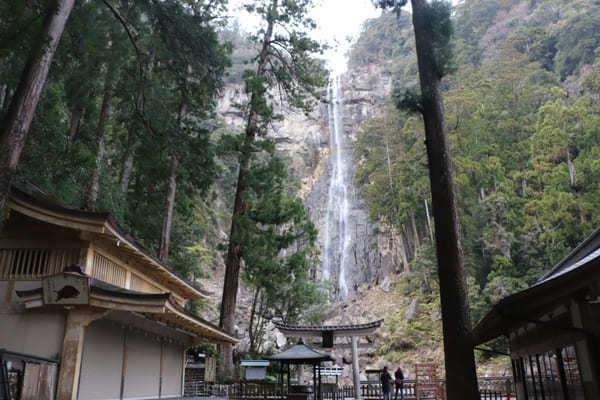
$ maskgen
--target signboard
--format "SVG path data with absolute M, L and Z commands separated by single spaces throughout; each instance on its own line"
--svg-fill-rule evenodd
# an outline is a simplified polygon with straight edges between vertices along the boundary
M 89 278 L 81 275 L 67 273 L 63 273 L 44 278 L 42 283 L 43 289 L 43 298 L 44 304 L 73 305 L 89 304 L 89 294 L 90 290 L 89 283 Z
M 325 348 L 333 348 L 334 346 L 334 332 L 332 331 L 322 331 L 322 347 Z

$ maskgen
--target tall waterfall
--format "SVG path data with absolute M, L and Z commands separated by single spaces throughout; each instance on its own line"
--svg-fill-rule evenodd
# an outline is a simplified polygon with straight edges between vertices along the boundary
M 348 272 L 354 263 L 350 255 L 352 240 L 350 213 L 353 207 L 352 164 L 352 152 L 350 140 L 344 133 L 344 123 L 343 108 L 344 104 L 340 77 L 338 76 L 330 80 L 328 87 L 328 113 L 330 144 L 330 169 L 331 173 L 328 190 L 328 195 L 325 222 L 325 241 L 323 249 L 322 270 L 322 279 L 336 282 L 336 292 L 339 297 L 345 298 L 348 293 Z

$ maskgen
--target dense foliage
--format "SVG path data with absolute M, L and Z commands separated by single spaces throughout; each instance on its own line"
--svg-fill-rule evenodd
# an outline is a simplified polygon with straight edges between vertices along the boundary
M 559 260 L 597 227 L 600 221 L 592 210 L 598 207 L 598 153 L 600 149 L 600 107 L 598 103 L 599 61 L 593 62 L 600 35 L 589 19 L 598 11 L 593 1 L 554 2 L 473 0 L 463 2 L 455 9 L 457 72 L 445 79 L 445 108 L 452 153 L 467 267 L 469 271 L 474 321 L 478 320 L 493 302 L 509 293 L 533 283 L 541 273 Z M 430 238 L 427 204 L 430 200 L 427 165 L 422 124 L 418 115 L 400 111 L 391 104 L 384 116 L 366 122 L 354 148 L 357 165 L 356 182 L 373 218 L 392 226 L 406 249 L 410 263 L 404 268 L 416 273 L 416 285 L 422 285 L 432 276 L 429 270 L 419 271 L 431 248 L 422 244 Z M 382 54 L 378 49 L 403 48 L 403 52 L 395 50 L 383 65 L 393 65 L 397 86 L 410 86 L 415 77 L 404 72 L 414 69 L 414 56 L 406 54 L 411 48 L 392 36 L 379 34 L 393 28 L 405 31 L 408 21 L 392 19 L 388 14 L 368 24 L 351 57 L 357 64 L 371 62 L 363 53 Z
M 223 226 L 232 219 L 234 177 L 239 166 L 243 135 L 233 131 L 216 115 L 216 103 L 226 83 L 248 82 L 249 91 L 258 90 L 264 95 L 278 84 L 272 79 L 263 80 L 249 72 L 255 64 L 258 48 L 235 23 L 226 28 L 225 1 L 125 1 L 77 1 L 68 21 L 35 115 L 19 165 L 16 184 L 24 190 L 48 197 L 72 207 L 112 211 L 122 226 L 146 247 L 177 271 L 194 280 L 210 268 L 216 268 L 220 254 L 227 241 L 222 232 Z M 288 184 L 287 169 L 271 140 L 263 140 L 251 149 L 257 154 L 250 173 L 247 218 L 242 222 L 246 228 L 238 240 L 252 244 L 244 254 L 246 282 L 259 289 L 260 317 L 273 314 L 292 319 L 304 317 L 307 308 L 322 297 L 310 279 L 309 270 L 315 268 L 315 231 L 300 200 L 296 199 Z M 4 117 L 30 50 L 42 24 L 49 1 L 24 2 L 20 1 L 3 1 L 0 7 L 0 121 Z M 313 66 L 301 53 L 318 46 L 303 35 L 291 36 L 291 47 L 298 48 L 297 73 L 306 75 Z M 306 105 L 305 93 L 292 86 L 290 99 L 299 105 Z M 261 127 L 263 137 L 273 116 L 265 95 L 262 105 L 268 118 Z M 271 71 L 282 82 L 289 81 L 286 68 Z M 300 12 L 288 2 L 292 14 Z M 290 18 L 284 9 L 280 19 Z M 289 60 L 283 56 L 279 67 Z

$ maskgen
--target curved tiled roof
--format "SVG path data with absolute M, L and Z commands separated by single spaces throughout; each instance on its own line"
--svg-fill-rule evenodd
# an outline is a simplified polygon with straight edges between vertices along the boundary
M 64 219 L 65 226 L 70 227 L 76 226 L 83 230 L 87 230 L 106 235 L 110 235 L 116 239 L 118 243 L 122 243 L 131 249 L 131 251 L 137 254 L 147 263 L 160 271 L 171 283 L 173 287 L 177 287 L 185 297 L 205 300 L 209 297 L 208 293 L 196 287 L 186 279 L 154 256 L 137 241 L 132 235 L 121 228 L 116 219 L 110 212 L 95 212 L 69 208 L 46 199 L 33 196 L 12 186 L 9 206 L 19 212 L 34 218 L 51 218 L 54 224 Z
M 299 343 L 275 355 L 264 358 L 269 360 L 278 361 L 286 363 L 299 364 L 317 364 L 324 361 L 333 361 L 333 359 L 328 355 L 317 352 L 308 346 L 302 343 Z
M 90 294 L 130 300 L 143 301 L 162 301 L 167 310 L 161 313 L 147 313 L 151 316 L 160 320 L 159 314 L 174 314 L 180 320 L 186 320 L 192 328 L 197 328 L 204 332 L 208 332 L 208 336 L 221 342 L 228 342 L 234 344 L 239 342 L 238 338 L 215 325 L 201 318 L 194 315 L 189 312 L 177 302 L 171 293 L 164 293 L 158 294 L 146 293 L 118 287 L 98 279 L 90 278 Z M 33 296 L 43 296 L 43 291 L 42 286 L 27 290 L 17 290 L 16 295 L 22 298 L 29 298 Z M 163 321 L 168 324 L 169 320 Z M 128 311 L 126 307 L 122 310 Z M 79 275 L 86 276 L 84 273 Z
M 384 320 L 385 319 L 380 319 L 375 321 L 360 324 L 344 325 L 318 325 L 314 326 L 304 325 L 288 325 L 281 323 L 277 322 L 273 323 L 277 326 L 277 328 L 289 331 L 304 331 L 327 332 L 341 332 L 345 331 L 368 330 L 380 327 Z

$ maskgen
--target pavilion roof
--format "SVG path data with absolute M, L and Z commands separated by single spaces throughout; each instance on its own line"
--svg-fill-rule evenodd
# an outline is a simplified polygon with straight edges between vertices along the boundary
M 296 364 L 318 364 L 325 361 L 334 361 L 329 355 L 320 353 L 314 350 L 310 347 L 302 343 L 298 343 L 287 349 L 277 354 L 265 358 L 269 360 L 278 361 L 285 363 Z

